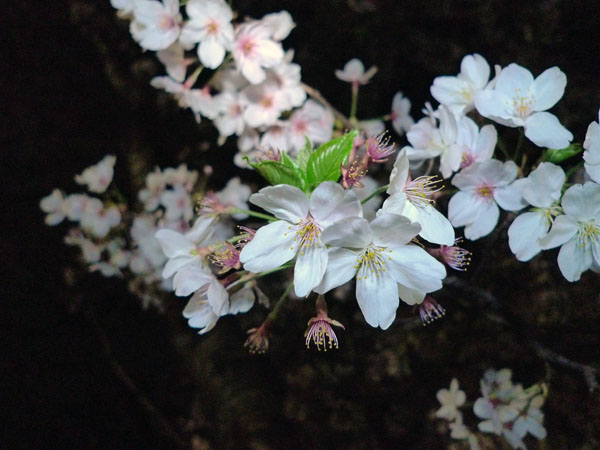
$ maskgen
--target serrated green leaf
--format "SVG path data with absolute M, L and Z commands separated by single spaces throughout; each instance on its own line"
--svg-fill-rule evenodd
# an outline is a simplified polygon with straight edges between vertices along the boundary
M 305 180 L 300 171 L 277 161 L 264 161 L 257 163 L 250 163 L 250 165 L 266 179 L 271 185 L 284 184 L 295 186 L 303 190 L 305 189 Z
M 578 143 L 574 143 L 563 149 L 547 149 L 544 153 L 544 161 L 548 161 L 554 163 L 559 163 L 574 156 L 575 156 L 583 151 L 582 145 Z
M 353 147 L 354 140 L 358 134 L 358 130 L 353 130 L 345 135 L 323 144 L 313 151 L 308 160 L 306 171 L 306 177 L 307 185 L 316 187 L 319 184 L 325 181 L 337 181 L 341 173 L 340 166 L 345 163 Z
M 284 165 L 296 171 L 300 171 L 300 170 L 295 160 L 288 155 L 287 153 L 282 151 L 281 154 L 281 160 L 280 162 Z
M 297 156 L 296 161 L 297 166 L 303 171 L 306 172 L 307 168 L 308 161 L 310 157 L 313 152 L 313 147 L 308 137 L 305 136 L 305 144 L 300 150 Z

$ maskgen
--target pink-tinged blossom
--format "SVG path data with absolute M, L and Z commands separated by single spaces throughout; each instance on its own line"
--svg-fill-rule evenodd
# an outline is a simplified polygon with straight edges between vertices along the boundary
M 238 136 L 242 134 L 246 126 L 243 115 L 244 111 L 244 104 L 240 95 L 232 92 L 225 91 L 218 94 L 214 97 L 215 103 L 217 106 L 218 113 L 214 121 L 214 123 L 218 130 L 221 136 L 226 137 L 236 134 Z
M 160 200 L 165 209 L 165 217 L 167 221 L 173 221 L 182 218 L 187 221 L 191 219 L 193 215 L 193 210 L 191 198 L 189 194 L 182 185 L 176 185 L 174 189 L 163 191 Z
M 466 271 L 471 262 L 471 252 L 457 245 L 462 241 L 462 238 L 456 238 L 454 245 L 442 245 L 437 249 L 428 249 L 428 252 L 437 259 L 457 271 Z
M 316 301 L 316 316 L 310 319 L 307 325 L 308 327 L 305 333 L 306 343 L 307 348 L 310 348 L 311 340 L 315 345 L 320 352 L 322 347 L 324 352 L 328 349 L 338 348 L 339 344 L 338 339 L 332 326 L 341 327 L 339 328 L 345 329 L 345 327 L 338 321 L 328 317 L 327 305 L 323 296 L 319 295 Z
M 287 100 L 289 107 L 299 107 L 304 104 L 306 97 L 306 92 L 301 85 L 301 69 L 299 65 L 290 63 L 283 59 L 282 62 L 273 67 L 269 70 L 267 79 L 277 85 L 282 94 Z M 289 52 L 286 54 L 286 58 Z
M 420 318 L 423 326 L 430 324 L 432 322 L 441 318 L 445 315 L 445 310 L 434 298 L 430 296 L 426 296 L 422 303 L 418 307 Z
M 347 62 L 342 70 L 336 70 L 335 74 L 337 78 L 357 86 L 367 84 L 377 71 L 377 67 L 373 66 L 365 72 L 364 64 L 358 59 L 354 58 Z
M 598 122 L 593 122 L 589 125 L 583 145 L 585 150 L 583 154 L 584 164 L 585 170 L 593 181 L 600 183 L 600 110 L 599 113 L 599 118 Z
M 263 134 L 260 139 L 260 147 L 266 150 L 261 157 L 263 159 L 267 159 L 281 161 L 281 151 L 288 148 L 288 135 L 289 123 L 287 122 L 278 120 L 275 124 L 269 127 Z
M 261 22 L 270 28 L 271 36 L 273 40 L 278 41 L 284 40 L 290 33 L 296 25 L 293 21 L 292 16 L 286 10 L 275 13 L 271 13 L 262 17 Z
M 205 66 L 211 69 L 219 68 L 224 59 L 225 51 L 230 49 L 234 38 L 234 31 L 231 21 L 233 16 L 230 7 L 222 0 L 189 0 L 186 6 L 186 11 L 189 18 L 182 30 L 180 40 L 185 45 L 199 43 L 197 51 L 200 62 Z
M 398 214 L 408 218 L 412 221 L 420 224 L 421 228 L 419 235 L 430 242 L 439 244 L 452 245 L 455 239 L 454 229 L 448 219 L 439 212 L 433 205 L 432 195 L 440 189 L 438 178 L 429 176 L 419 177 L 413 180 L 410 178 L 409 163 L 406 150 L 404 148 L 398 155 L 390 176 L 390 182 L 387 191 L 390 197 L 384 202 L 381 213 L 389 213 Z
M 436 113 L 422 119 L 414 125 L 411 128 L 407 133 L 407 138 L 411 146 L 406 147 L 408 159 L 412 161 L 419 161 L 440 156 L 440 171 L 444 178 L 449 178 L 460 166 L 462 156 L 462 152 L 456 148 L 457 146 L 456 142 L 458 130 L 457 122 L 454 116 L 443 104 Z
M 251 85 L 244 89 L 241 94 L 245 109 L 243 115 L 245 123 L 249 126 L 255 128 L 262 126 L 269 126 L 275 123 L 283 111 L 290 109 L 289 101 L 284 92 L 280 90 L 276 84 L 267 82 L 259 85 Z
M 546 236 L 555 217 L 563 212 L 558 204 L 566 177 L 562 168 L 549 162 L 543 162 L 534 170 L 528 176 L 523 183 L 522 194 L 525 201 L 534 207 L 528 212 L 521 214 L 515 218 L 508 230 L 509 247 L 519 261 L 529 261 L 543 249 L 538 241 Z
M 336 222 L 361 214 L 361 207 L 354 193 L 345 190 L 338 184 L 331 182 L 322 182 L 312 193 L 310 199 L 298 188 L 287 185 L 277 185 L 264 188 L 250 197 L 250 202 L 266 210 L 280 220 L 271 223 L 260 228 L 253 239 L 242 250 L 240 258 L 245 270 L 256 273 L 274 269 L 296 257 L 294 273 L 294 288 L 297 296 L 302 297 L 308 295 L 313 288 L 319 284 L 327 267 L 327 249 L 321 238 L 321 233 Z
M 258 21 L 241 24 L 236 31 L 235 39 L 232 52 L 238 68 L 247 80 L 253 84 L 258 84 L 264 81 L 266 77 L 265 69 L 272 67 L 280 63 L 284 56 L 284 53 L 280 43 L 276 42 L 272 39 L 272 29 L 268 26 Z
M 494 159 L 476 163 L 464 169 L 453 178 L 452 184 L 460 190 L 450 200 L 448 210 L 448 216 L 453 226 L 458 227 L 465 226 L 465 238 L 475 240 L 487 235 L 492 232 L 496 225 L 499 217 L 499 206 L 508 211 L 516 211 L 521 209 L 526 205 L 520 193 L 524 179 L 514 181 L 517 174 L 517 168 L 513 161 L 502 162 Z
M 180 28 L 181 16 L 179 12 L 179 0 L 165 0 L 161 1 L 153 0 L 136 0 L 133 4 L 134 23 L 136 24 L 135 31 L 133 35 L 142 47 L 149 50 L 159 50 L 166 49 L 177 40 L 180 34 Z
M 164 65 L 168 75 L 175 81 L 181 83 L 185 80 L 187 67 L 191 62 L 190 60 L 185 58 L 184 49 L 180 43 L 176 42 L 166 49 L 158 51 L 156 55 L 160 62 Z
M 461 157 L 460 168 L 463 169 L 476 162 L 481 162 L 492 158 L 497 141 L 497 132 L 493 125 L 486 125 L 479 129 L 473 120 L 466 116 L 459 119 L 456 145 L 449 151 L 455 151 L 460 152 Z
M 524 127 L 526 137 L 537 146 L 558 149 L 567 147 L 573 138 L 572 134 L 560 123 L 556 116 L 545 111 L 554 106 L 563 95 L 567 80 L 566 75 L 556 67 L 548 69 L 535 79 L 527 69 L 513 63 L 501 71 L 496 80 L 494 89 L 482 90 L 475 95 L 475 106 L 481 115 L 508 127 Z
M 241 268 L 241 264 L 239 260 L 239 250 L 232 244 L 228 242 L 221 242 L 216 245 L 210 257 L 212 263 L 219 267 L 220 267 L 219 274 L 225 273 L 231 270 L 237 270 Z
M 342 184 L 345 189 L 349 189 L 355 186 L 359 188 L 363 187 L 361 181 L 368 171 L 369 159 L 369 155 L 361 151 L 356 147 L 354 147 L 345 166 L 341 166 Z
M 562 198 L 561 204 L 564 214 L 556 217 L 548 234 L 538 241 L 542 249 L 548 249 L 561 246 L 558 256 L 558 264 L 562 274 L 570 282 L 578 281 L 583 273 L 594 265 L 600 265 L 600 185 L 590 181 L 583 185 L 576 184 L 567 189 Z
M 112 155 L 107 155 L 97 164 L 87 168 L 80 174 L 75 176 L 76 183 L 83 185 L 87 185 L 88 191 L 96 193 L 104 193 L 110 184 L 113 178 L 114 172 L 114 166 L 116 161 L 116 157 Z
M 356 298 L 367 323 L 372 326 L 387 329 L 394 321 L 400 298 L 409 304 L 421 303 L 426 293 L 440 289 L 446 273 L 444 266 L 436 260 L 420 247 L 409 243 L 420 231 L 420 224 L 411 223 L 409 219 L 395 214 L 382 214 L 371 222 L 359 217 L 350 217 L 324 230 L 322 240 L 329 245 L 329 261 L 323 280 L 314 290 L 321 295 L 349 281 L 356 276 Z
M 388 157 L 392 155 L 395 150 L 393 141 L 390 145 L 390 137 L 385 132 L 375 136 L 369 137 L 366 141 L 365 145 L 367 153 L 371 161 L 371 162 L 380 163 L 387 161 Z
M 81 218 L 81 224 L 82 228 L 90 233 L 95 237 L 102 238 L 106 236 L 112 228 L 118 226 L 121 220 L 121 215 L 118 207 L 114 206 L 110 206 L 106 208 L 104 204 L 99 199 L 93 198 L 89 198 L 86 202 Z
M 390 118 L 394 130 L 400 135 L 402 135 L 410 129 L 414 123 L 414 121 L 410 114 L 411 104 L 410 100 L 403 96 L 402 92 L 398 92 L 393 96 Z
M 308 138 L 315 145 L 330 141 L 333 132 L 334 118 L 330 111 L 315 101 L 308 99 L 301 108 L 294 111 L 290 117 L 289 122 L 288 135 L 289 149 L 293 151 L 298 151 L 305 145 L 305 138 Z
M 248 347 L 250 353 L 264 354 L 269 348 L 270 326 L 271 322 L 267 320 L 260 327 L 247 330 L 248 337 L 243 347 Z
M 40 202 L 40 207 L 43 212 L 47 213 L 45 220 L 46 224 L 52 226 L 57 225 L 63 221 L 67 214 L 65 207 L 65 198 L 63 193 L 58 189 L 54 189 L 51 194 L 43 198 Z
M 475 95 L 482 90 L 487 88 L 490 75 L 490 67 L 486 60 L 479 54 L 466 55 L 461 62 L 460 73 L 456 76 L 442 76 L 435 78 L 430 90 L 432 95 L 439 103 L 448 107 L 455 115 L 460 116 L 465 114 L 473 109 Z

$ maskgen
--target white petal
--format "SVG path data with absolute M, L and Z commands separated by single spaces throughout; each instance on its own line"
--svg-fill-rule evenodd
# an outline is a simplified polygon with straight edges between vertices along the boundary
M 485 58 L 478 54 L 466 55 L 461 62 L 460 70 L 462 75 L 469 79 L 476 88 L 483 88 L 488 82 L 490 74 L 490 68 Z
M 587 246 L 579 246 L 576 239 L 571 239 L 562 246 L 559 252 L 558 259 L 559 268 L 564 277 L 570 282 L 574 282 L 579 280 L 582 273 L 591 267 L 593 259 L 591 249 Z
M 487 235 L 492 232 L 498 222 L 499 214 L 499 209 L 495 202 L 490 202 L 481 206 L 482 208 L 480 215 L 475 222 L 465 227 L 464 233 L 466 238 L 471 240 L 475 240 Z
M 553 223 L 550 231 L 547 236 L 539 240 L 540 247 L 543 249 L 550 249 L 562 245 L 573 237 L 578 232 L 578 225 L 576 220 L 567 215 L 561 215 L 556 218 Z
M 355 275 L 357 271 L 357 263 L 359 256 L 358 252 L 343 248 L 329 248 L 327 268 L 322 280 L 318 286 L 314 288 L 314 291 L 320 294 L 324 294 L 334 288 L 342 285 L 351 280 Z
M 593 165 L 585 163 L 584 166 L 587 173 L 592 180 L 598 183 L 600 183 L 600 164 Z
M 373 244 L 384 247 L 403 245 L 411 241 L 421 230 L 421 226 L 417 223 L 413 223 L 407 218 L 399 215 L 386 213 L 384 212 L 371 222 L 370 225 L 373 232 Z
M 207 284 L 211 282 L 211 276 L 204 271 L 199 264 L 191 264 L 185 266 L 177 272 L 173 280 L 173 285 L 175 289 L 175 295 L 185 297 L 191 294 Z
M 407 155 L 407 151 L 404 147 L 398 154 L 392 170 L 390 174 L 389 184 L 388 188 L 386 192 L 390 195 L 403 191 L 405 185 L 407 181 L 409 173 L 409 161 Z
M 513 253 L 519 261 L 529 261 L 542 250 L 538 242 L 539 239 L 546 235 L 548 228 L 548 224 L 543 214 L 535 212 L 528 212 L 518 216 L 512 223 L 508 230 L 509 246 Z
M 572 133 L 565 128 L 554 115 L 546 112 L 537 112 L 527 118 L 525 125 L 525 136 L 535 144 L 540 147 L 545 147 L 553 149 L 561 149 L 567 147 L 573 139 Z
M 562 168 L 550 162 L 542 162 L 535 170 L 531 172 L 527 178 L 528 182 L 524 185 L 522 193 L 524 199 L 532 205 L 538 207 L 548 207 L 560 199 L 561 189 L 565 180 L 565 174 Z
M 350 217 L 362 216 L 362 208 L 354 192 L 350 191 L 346 191 L 337 183 L 327 181 L 320 184 L 312 193 L 310 198 L 309 209 L 312 215 L 321 226 L 325 227 L 338 221 Z
M 187 239 L 180 233 L 167 229 L 162 229 L 157 232 L 155 236 L 164 252 L 167 257 L 171 258 L 184 255 L 189 255 L 191 251 L 195 249 L 195 245 Z
M 443 265 L 421 248 L 414 245 L 408 245 L 391 248 L 384 254 L 388 258 L 385 262 L 385 266 L 390 276 L 397 282 L 409 288 L 424 292 L 431 292 L 439 289 L 443 286 L 441 281 L 446 275 L 446 271 Z
M 301 190 L 296 187 L 282 184 L 282 185 L 271 186 L 263 188 L 257 193 L 252 195 L 248 201 L 266 210 L 278 218 L 289 222 L 296 223 L 307 217 L 309 209 L 309 202 L 307 197 Z
M 446 245 L 450 246 L 454 244 L 455 238 L 455 232 L 449 220 L 434 207 L 431 205 L 427 205 L 423 207 L 418 207 L 414 208 L 418 211 L 418 216 L 417 221 L 421 226 L 420 236 L 430 242 L 442 245 Z
M 566 214 L 571 216 L 580 221 L 587 221 L 597 216 L 600 211 L 600 185 L 592 182 L 588 182 L 583 185 L 577 184 L 570 187 L 564 194 L 561 204 Z
M 220 316 L 226 315 L 229 311 L 229 298 L 228 294 L 226 290 L 220 282 L 214 276 L 210 276 L 210 282 L 209 287 L 207 291 L 207 297 L 208 301 L 212 308 L 214 312 Z
M 198 48 L 198 55 L 202 64 L 209 68 L 214 69 L 220 66 L 223 61 L 225 54 L 225 48 L 216 41 L 218 40 L 210 38 L 212 39 L 206 39 L 201 42 Z
M 402 215 L 405 208 L 405 204 L 408 202 L 406 194 L 402 191 L 393 194 L 385 200 L 380 211 L 378 211 L 378 215 L 384 212 L 394 214 Z
M 295 292 L 298 297 L 305 297 L 320 283 L 327 268 L 328 256 L 328 252 L 324 244 L 317 243 L 316 245 L 300 248 L 297 258 L 294 270 L 294 286 Z
M 204 245 L 210 241 L 214 232 L 214 228 L 215 222 L 214 218 L 207 216 L 200 216 L 195 222 L 191 229 L 185 234 L 186 239 L 200 246 Z
M 435 78 L 430 89 L 431 94 L 439 103 L 447 106 L 455 104 L 465 104 L 469 103 L 467 99 L 463 94 L 469 87 L 465 81 L 453 76 L 441 76 Z
M 345 220 L 340 221 L 326 228 L 321 235 L 321 240 L 325 243 L 334 247 L 361 248 L 367 247 L 373 241 L 373 233 L 366 219 L 357 217 L 351 217 Z
M 380 327 L 385 330 L 391 325 L 395 318 L 397 308 L 399 304 L 398 292 L 396 283 L 391 277 L 384 275 L 378 276 L 370 273 L 364 276 L 359 272 L 360 278 L 357 278 L 356 289 L 356 295 L 358 303 L 367 323 L 373 327 Z
M 517 211 L 523 208 L 527 205 L 522 196 L 522 191 L 524 186 L 527 182 L 527 179 L 521 178 L 507 186 L 496 189 L 494 193 L 494 200 L 497 202 L 499 206 L 508 211 Z
M 544 111 L 553 107 L 563 96 L 567 81 L 566 75 L 557 67 L 553 67 L 548 69 L 536 78 L 533 84 L 533 89 L 535 101 L 534 111 Z
M 278 221 L 261 227 L 258 231 L 255 236 L 242 250 L 240 254 L 240 260 L 244 266 L 245 270 L 256 273 L 274 269 L 289 261 L 295 256 L 297 249 L 295 244 L 296 230 L 290 227 L 289 223 L 282 221 Z
M 448 207 L 448 217 L 451 223 L 455 227 L 465 226 L 472 223 L 477 220 L 481 213 L 484 202 L 478 197 L 468 192 L 459 191 L 451 198 Z
M 398 295 L 406 304 L 410 305 L 414 305 L 422 303 L 426 294 L 425 292 L 420 291 L 408 288 L 402 284 L 398 284 Z
M 161 276 L 165 279 L 170 278 L 174 274 L 186 265 L 193 262 L 195 260 L 199 259 L 199 257 L 190 255 L 181 255 L 169 259 L 164 268 Z
M 518 94 L 522 96 L 527 95 L 528 92 L 534 81 L 534 79 L 530 71 L 519 65 L 512 63 L 501 71 L 496 81 L 495 90 L 504 94 L 510 97 L 513 97 Z
M 477 161 L 482 161 L 489 160 L 493 155 L 497 142 L 497 131 L 493 125 L 486 125 L 481 128 L 474 148 L 472 149 L 474 154 L 477 156 Z
M 511 97 L 499 92 L 492 90 L 484 90 L 476 93 L 474 103 L 478 112 L 482 115 L 504 125 L 513 127 L 518 126 L 513 120 L 514 111 Z

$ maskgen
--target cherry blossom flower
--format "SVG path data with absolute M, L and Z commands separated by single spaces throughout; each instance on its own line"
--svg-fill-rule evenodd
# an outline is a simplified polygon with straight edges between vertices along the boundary
M 232 52 L 238 68 L 247 80 L 253 84 L 258 84 L 265 80 L 266 76 L 265 69 L 275 66 L 283 59 L 284 53 L 280 43 L 276 42 L 272 39 L 272 29 L 267 25 L 258 21 L 241 24 L 236 31 L 235 39 Z
M 445 310 L 433 297 L 429 296 L 425 296 L 424 300 L 419 304 L 418 308 L 421 321 L 423 326 L 425 326 L 441 318 L 445 315 Z
M 465 168 L 476 162 L 488 160 L 492 158 L 497 141 L 497 131 L 493 125 L 486 125 L 479 129 L 473 120 L 465 116 L 460 119 L 458 123 L 458 129 L 456 143 L 457 145 L 451 148 L 451 151 L 457 151 L 461 152 L 461 159 L 460 168 Z
M 215 69 L 220 66 L 224 59 L 225 53 L 232 46 L 234 35 L 234 30 L 231 22 L 233 15 L 229 6 L 224 0 L 189 0 L 186 6 L 186 12 L 189 18 L 182 30 L 180 40 L 185 45 L 199 43 L 197 51 L 200 62 L 205 66 L 211 69 Z
M 286 11 L 281 11 L 279 12 L 267 14 L 261 18 L 261 22 L 267 25 L 271 30 L 271 35 L 273 40 L 278 41 L 284 40 L 290 33 L 296 25 L 293 21 L 292 16 Z
M 393 96 L 390 118 L 394 130 L 400 135 L 402 135 L 410 129 L 414 123 L 413 119 L 410 115 L 411 103 L 409 99 L 403 96 L 402 92 L 398 92 Z
M 165 218 L 169 221 L 173 221 L 182 218 L 187 221 L 191 219 L 193 215 L 193 209 L 190 195 L 182 185 L 178 184 L 171 190 L 166 190 L 162 192 L 160 199 L 161 204 L 165 207 Z
M 284 60 L 280 63 L 269 69 L 267 79 L 276 84 L 284 97 L 286 98 L 290 108 L 293 107 L 299 107 L 303 105 L 306 99 L 306 92 L 301 85 L 301 69 L 299 65 L 290 63 L 286 60 L 291 53 L 287 52 Z
M 371 222 L 359 217 L 350 217 L 324 230 L 322 237 L 323 241 L 331 246 L 329 253 L 329 262 L 322 282 L 314 290 L 321 295 L 336 287 L 344 284 L 356 276 L 356 297 L 360 308 L 368 324 L 385 330 L 393 323 L 399 303 L 399 295 L 406 303 L 413 304 L 422 301 L 426 293 L 440 289 L 446 273 L 443 265 L 436 260 L 420 247 L 408 244 L 420 232 L 420 226 L 404 217 L 393 214 L 382 214 Z
M 280 220 L 274 222 L 260 228 L 252 240 L 242 250 L 240 258 L 245 270 L 256 273 L 274 269 L 289 261 L 297 256 L 294 271 L 294 288 L 297 296 L 304 297 L 316 286 L 320 283 L 327 266 L 328 255 L 326 246 L 321 240 L 321 233 L 337 221 L 361 214 L 361 206 L 353 192 L 343 190 L 341 186 L 332 182 L 322 182 L 312 193 L 310 199 L 298 188 L 287 185 L 277 185 L 264 188 L 250 197 L 250 202 L 268 211 Z
M 67 212 L 65 209 L 65 198 L 63 193 L 58 189 L 54 189 L 51 194 L 43 198 L 40 202 L 40 207 L 44 212 L 48 214 L 45 218 L 46 224 L 52 226 L 57 225 L 65 219 Z
M 158 51 L 156 55 L 160 62 L 164 65 L 168 75 L 175 81 L 181 83 L 185 80 L 187 67 L 190 63 L 190 60 L 186 59 L 184 49 L 180 43 L 176 42 L 166 49 Z
M 117 11 L 117 16 L 124 19 L 133 17 L 134 0 L 110 0 L 111 6 L 119 11 Z
M 357 86 L 367 84 L 377 71 L 377 67 L 373 66 L 365 72 L 364 66 L 361 60 L 354 58 L 347 62 L 342 70 L 336 70 L 335 74 L 337 78 Z
M 523 179 L 513 182 L 517 174 L 517 168 L 513 161 L 502 162 L 494 159 L 482 162 L 476 163 L 464 169 L 453 178 L 452 184 L 461 190 L 450 199 L 448 210 L 448 217 L 454 227 L 465 226 L 465 238 L 475 240 L 492 232 L 496 225 L 499 217 L 499 206 L 508 211 L 516 211 L 521 209 L 526 205 L 521 197 L 520 190 L 523 183 Z
M 397 214 L 407 217 L 412 221 L 420 224 L 421 228 L 419 235 L 430 242 L 439 244 L 452 245 L 455 240 L 455 234 L 451 223 L 433 205 L 432 194 L 437 191 L 437 179 L 433 177 L 421 177 L 411 180 L 409 173 L 409 163 L 406 149 L 403 149 L 398 155 L 390 176 L 390 181 L 387 192 L 391 196 L 384 202 L 381 212 Z
M 180 34 L 180 28 L 181 16 L 179 12 L 179 0 L 135 0 L 133 4 L 133 9 L 135 28 L 134 38 L 139 41 L 140 46 L 149 50 L 159 50 L 166 49 L 177 40 Z
M 461 149 L 455 149 L 458 129 L 456 120 L 453 114 L 444 106 L 441 106 L 437 112 L 438 119 L 432 115 L 424 118 L 411 127 L 407 134 L 407 138 L 411 146 L 404 147 L 406 151 L 409 160 L 414 161 L 419 161 L 440 156 L 440 171 L 444 178 L 449 178 L 460 166 L 462 155 Z
M 388 157 L 394 153 L 395 149 L 394 143 L 390 143 L 390 138 L 384 132 L 368 138 L 365 143 L 366 151 L 371 161 L 371 162 L 380 163 L 387 161 Z
M 564 193 L 561 203 L 565 215 L 561 215 L 556 218 L 548 235 L 540 239 L 539 243 L 543 250 L 561 246 L 558 257 L 558 264 L 562 274 L 570 282 L 578 281 L 582 273 L 591 268 L 593 263 L 600 264 L 600 185 L 593 182 L 588 182 L 583 185 L 579 184 L 573 185 Z
M 113 227 L 118 226 L 121 220 L 121 215 L 118 207 L 114 206 L 105 207 L 103 203 L 99 199 L 93 198 L 89 198 L 86 202 L 81 218 L 81 227 L 96 237 L 101 238 L 105 237 Z
M 322 346 L 324 351 L 327 351 L 327 349 L 338 348 L 338 339 L 331 325 L 345 329 L 345 327 L 339 322 L 328 317 L 327 305 L 322 295 L 319 295 L 316 301 L 316 308 L 317 312 L 316 316 L 310 319 L 307 324 L 308 328 L 305 333 L 307 349 L 312 341 L 320 352 Z
M 113 178 L 114 172 L 114 166 L 116 161 L 116 157 L 112 155 L 107 155 L 96 165 L 88 167 L 80 174 L 75 176 L 76 183 L 83 185 L 87 185 L 90 192 L 99 193 L 104 193 L 110 184 Z
M 456 245 L 461 242 L 463 238 L 457 238 L 454 243 L 454 245 L 449 246 L 445 245 L 441 245 L 439 249 L 428 249 L 428 252 L 437 259 L 457 271 L 466 271 L 471 261 L 471 252 Z
M 291 108 L 291 106 L 285 93 L 274 83 L 267 82 L 259 85 L 250 85 L 241 92 L 242 101 L 245 105 L 243 116 L 245 123 L 251 127 L 269 126 L 275 123 L 282 112 Z
M 246 126 L 244 119 L 244 104 L 239 94 L 226 91 L 224 91 L 214 97 L 217 108 L 219 112 L 217 116 L 214 120 L 214 123 L 218 130 L 220 135 L 226 137 L 235 134 L 239 136 L 242 134 Z
M 305 144 L 305 138 L 307 138 L 314 144 L 320 144 L 326 142 L 331 139 L 333 131 L 334 118 L 331 112 L 313 100 L 308 99 L 301 108 L 294 111 L 290 117 L 289 121 L 288 138 L 290 149 L 296 151 L 300 150 Z
M 585 170 L 593 181 L 600 183 L 600 109 L 599 112 L 599 118 L 598 122 L 593 122 L 589 125 L 583 145 L 585 150 L 583 154 L 584 164 Z
M 548 69 L 535 79 L 527 69 L 513 63 L 501 71 L 497 78 L 494 89 L 482 90 L 475 95 L 475 106 L 480 114 L 503 125 L 511 127 L 524 127 L 526 137 L 537 146 L 558 149 L 567 147 L 573 138 L 572 134 L 560 124 L 559 120 L 552 114 L 545 111 L 553 107 L 563 95 L 567 80 L 565 74 L 556 67 Z
M 466 401 L 466 396 L 464 391 L 460 390 L 458 380 L 453 377 L 449 389 L 441 389 L 436 393 L 437 398 L 441 405 L 441 406 L 435 413 L 436 417 L 451 421 L 455 419 L 460 414 L 458 410 Z
M 442 76 L 435 78 L 430 90 L 432 95 L 439 103 L 448 107 L 456 116 L 462 116 L 474 108 L 474 99 L 476 94 L 487 87 L 490 74 L 490 68 L 485 58 L 478 54 L 464 56 L 461 62 L 460 73 L 456 76 Z
M 558 215 L 562 212 L 558 204 L 561 194 L 561 190 L 565 181 L 565 173 L 560 167 L 548 162 L 543 162 L 533 171 L 529 175 L 523 183 L 522 192 L 523 199 L 535 208 L 530 211 L 519 215 L 512 223 L 508 230 L 509 247 L 519 261 L 529 261 L 542 250 L 538 240 L 547 235 L 552 223 L 553 217 Z

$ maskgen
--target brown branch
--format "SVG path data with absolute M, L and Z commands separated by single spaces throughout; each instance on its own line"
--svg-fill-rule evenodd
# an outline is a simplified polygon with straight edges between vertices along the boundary
M 304 83 L 301 83 L 302 88 L 305 90 L 308 95 L 322 104 L 333 113 L 336 118 L 342 122 L 346 129 L 350 130 L 356 128 L 356 124 L 354 124 L 342 113 L 338 110 L 326 100 L 318 90 L 309 86 Z
M 91 324 L 99 340 L 106 358 L 113 373 L 123 384 L 149 416 L 158 428 L 159 432 L 176 444 L 178 448 L 187 450 L 191 449 L 191 445 L 182 438 L 179 434 L 167 420 L 164 415 L 137 386 L 133 380 L 114 356 L 110 342 L 102 328 L 91 313 L 86 313 L 86 317 Z

